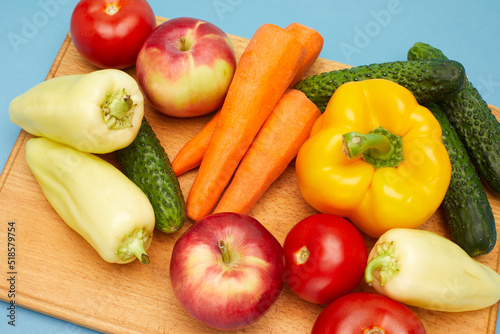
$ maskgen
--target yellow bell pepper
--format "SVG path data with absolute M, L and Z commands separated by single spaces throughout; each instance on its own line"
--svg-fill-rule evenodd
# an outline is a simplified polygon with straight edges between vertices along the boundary
M 339 87 L 332 97 L 325 111 L 315 123 L 309 138 L 300 149 L 296 159 L 296 173 L 301 192 L 305 200 L 318 211 L 347 217 L 361 230 L 370 236 L 377 238 L 389 229 L 399 227 L 416 228 L 430 218 L 442 201 L 449 185 L 451 174 L 451 165 L 447 151 L 442 142 L 442 133 L 439 123 L 428 109 L 418 104 L 412 93 L 402 86 L 384 79 L 373 79 L 357 82 L 349 82 Z

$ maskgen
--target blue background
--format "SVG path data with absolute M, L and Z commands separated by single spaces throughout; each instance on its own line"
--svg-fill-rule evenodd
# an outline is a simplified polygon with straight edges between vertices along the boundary
M 373 63 L 406 59 L 408 49 L 417 41 L 425 42 L 439 48 L 451 59 L 459 61 L 465 66 L 469 79 L 478 89 L 487 102 L 500 107 L 500 19 L 500 1 L 490 0 L 443 0 L 439 1 L 423 0 L 319 0 L 315 1 L 283 0 L 221 0 L 195 1 L 149 0 L 156 15 L 168 18 L 187 16 L 203 19 L 215 24 L 228 33 L 250 38 L 259 26 L 265 23 L 273 23 L 283 27 L 292 22 L 298 22 L 317 30 L 323 35 L 325 42 L 321 57 L 356 66 Z M 3 75 L 0 84 L 0 168 L 2 170 L 21 129 L 8 121 L 8 106 L 12 99 L 44 80 L 68 31 L 72 11 L 77 2 L 73 0 L 25 0 L 21 1 L 6 1 L 2 3 L 0 26 L 0 57 Z M 7 304 L 0 301 L 0 333 L 95 333 L 90 330 L 28 310 L 17 308 L 16 328 L 7 325 L 6 310 Z M 0 270 L 6 271 L 6 264 L 0 264 Z

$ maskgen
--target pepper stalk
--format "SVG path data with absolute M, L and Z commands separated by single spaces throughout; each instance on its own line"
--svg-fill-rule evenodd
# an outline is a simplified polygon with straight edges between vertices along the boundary
M 126 261 L 136 256 L 142 264 L 149 264 L 150 260 L 145 249 L 145 245 L 147 245 L 152 237 L 150 233 L 144 228 L 140 228 L 128 234 L 118 248 L 115 253 L 122 261 Z
M 365 270 L 365 280 L 368 285 L 373 285 L 374 279 L 374 275 L 378 275 L 376 276 L 380 283 L 380 286 L 384 286 L 392 277 L 396 273 L 400 270 L 400 264 L 397 257 L 397 252 L 393 242 L 385 242 L 376 245 L 376 256 L 371 259 L 368 263 Z
M 361 157 L 377 169 L 384 167 L 397 167 L 404 159 L 402 148 L 403 148 L 401 136 L 393 134 L 381 126 L 376 128 L 367 134 L 362 134 L 354 131 L 344 134 L 342 142 L 343 146 L 343 153 L 351 159 Z
M 117 130 L 133 126 L 132 124 L 132 120 L 134 112 L 136 106 L 130 95 L 126 93 L 125 89 L 118 89 L 113 92 L 106 95 L 105 101 L 101 109 L 102 111 L 103 117 L 106 124 L 110 130 Z

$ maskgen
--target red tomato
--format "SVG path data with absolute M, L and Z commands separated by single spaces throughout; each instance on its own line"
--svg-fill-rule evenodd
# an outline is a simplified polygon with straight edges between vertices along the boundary
M 285 281 L 295 293 L 303 299 L 310 302 L 320 304 L 330 303 L 335 299 L 352 291 L 362 279 L 367 261 L 367 248 L 359 231 L 348 221 L 338 216 L 327 214 L 317 214 L 308 217 L 297 223 L 289 232 L 284 241 L 284 251 L 287 270 L 285 274 Z
M 422 323 L 415 313 L 404 305 L 387 297 L 375 293 L 365 292 L 358 292 L 345 295 L 335 300 L 322 311 L 315 322 L 311 334 L 366 334 L 370 333 L 401 334 L 425 334 L 426 331 Z
M 156 19 L 152 9 L 146 0 L 81 0 L 76 6 L 73 11 L 70 24 L 70 31 L 75 47 L 87 61 L 100 68 L 113 68 L 122 69 L 135 64 L 137 55 L 143 43 L 156 26 Z

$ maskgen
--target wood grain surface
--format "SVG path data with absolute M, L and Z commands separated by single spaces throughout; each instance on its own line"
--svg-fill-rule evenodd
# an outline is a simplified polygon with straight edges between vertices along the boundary
M 24 145 L 31 136 L 22 130 L 0 177 L 0 258 L 1 268 L 7 268 L 7 222 L 16 222 L 16 303 L 20 306 L 102 332 L 119 333 L 212 333 L 216 332 L 191 318 L 183 311 L 173 294 L 169 280 L 169 266 L 171 251 L 176 240 L 193 222 L 188 219 L 181 231 L 172 235 L 156 232 L 149 252 L 151 265 L 141 265 L 138 261 L 125 265 L 105 263 L 88 244 L 62 221 L 47 201 L 25 162 Z M 261 222 L 282 244 L 289 229 L 300 220 L 316 212 L 302 198 L 296 181 L 293 162 L 264 195 L 250 214 Z M 279 299 L 259 322 L 238 333 L 309 333 L 316 318 L 325 307 L 302 301 L 286 285 Z M 429 333 L 494 333 L 498 307 L 498 303 L 491 307 L 473 312 L 455 313 L 437 312 L 411 307 L 421 319 Z M 146 116 L 168 154 L 171 160 L 185 143 L 200 130 L 212 115 L 186 119 L 176 119 L 159 113 L 146 104 Z M 68 34 L 46 79 L 75 73 L 86 73 L 96 70 L 79 56 Z M 439 209 L 421 228 L 449 236 L 441 213 Z M 348 67 L 330 60 L 318 59 L 307 75 Z M 476 259 L 499 271 L 499 247 L 498 243 L 492 252 Z M 196 174 L 195 169 L 179 177 L 183 193 L 187 195 Z M 500 197 L 487 190 L 498 228 L 500 222 Z M 0 275 L 0 299 L 8 302 L 7 270 L 3 269 Z M 230 35 L 238 58 L 248 43 L 247 39 Z M 373 291 L 366 284 L 360 283 L 355 291 Z M 370 250 L 376 240 L 365 236 L 366 247 Z M 500 109 L 491 106 L 496 116 L 500 119 Z M 116 163 L 111 155 L 103 155 L 109 162 Z M 126 71 L 134 76 L 134 68 Z M 158 24 L 166 20 L 158 17 Z

